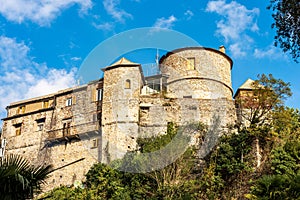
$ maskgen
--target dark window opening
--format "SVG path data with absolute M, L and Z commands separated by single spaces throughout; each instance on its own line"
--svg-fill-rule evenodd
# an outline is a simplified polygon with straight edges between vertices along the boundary
M 39 118 L 41 119 L 36 119 L 36 122 L 39 123 L 44 123 L 45 122 L 45 118 Z
M 12 125 L 15 127 L 15 135 L 17 136 L 21 135 L 21 131 L 22 123 L 20 123 Z
M 125 89 L 130 89 L 131 87 L 131 82 L 128 78 L 125 82 Z
M 71 122 L 65 122 L 63 125 L 63 135 L 64 137 L 70 135 Z
M 41 123 L 37 125 L 37 129 L 38 131 L 42 131 L 44 127 L 44 125 L 45 124 Z

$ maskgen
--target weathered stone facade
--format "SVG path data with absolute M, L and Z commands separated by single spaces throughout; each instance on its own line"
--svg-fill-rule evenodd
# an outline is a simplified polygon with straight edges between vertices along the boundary
M 174 122 L 179 125 L 191 122 L 200 121 L 212 126 L 215 118 L 220 118 L 222 127 L 233 123 L 237 120 L 231 83 L 231 75 L 232 61 L 224 52 L 208 48 L 193 47 L 175 50 L 161 58 L 160 63 L 161 74 L 150 77 L 144 77 L 140 64 L 130 62 L 124 58 L 110 66 L 103 69 L 104 73 L 104 78 L 85 85 L 60 91 L 54 94 L 12 103 L 7 108 L 7 117 L 3 119 L 3 131 L 2 138 L 7 139 L 6 152 L 20 154 L 29 159 L 34 164 L 52 164 L 56 170 L 48 180 L 48 189 L 61 185 L 70 185 L 77 181 L 82 181 L 85 174 L 94 163 L 99 162 L 107 163 L 114 159 L 121 158 L 125 153 L 136 149 L 136 138 L 166 133 L 168 122 Z
M 48 181 L 46 189 L 65 184 L 72 184 L 76 181 L 81 181 L 92 164 L 100 160 L 99 152 L 102 150 L 99 149 L 100 127 L 98 116 L 102 109 L 98 109 L 100 102 L 93 98 L 93 94 L 98 86 L 103 81 L 97 81 L 87 85 L 75 88 L 60 91 L 54 94 L 10 104 L 7 108 L 8 112 L 8 116 L 3 121 L 3 138 L 7 139 L 6 153 L 19 154 L 30 160 L 32 164 L 52 164 L 54 168 L 59 170 L 54 171 Z

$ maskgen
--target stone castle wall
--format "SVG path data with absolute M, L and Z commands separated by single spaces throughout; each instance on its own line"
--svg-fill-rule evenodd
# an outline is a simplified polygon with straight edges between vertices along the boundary
M 3 129 L 4 136 L 7 140 L 6 153 L 19 154 L 30 160 L 32 164 L 36 165 L 51 164 L 55 170 L 47 180 L 46 190 L 63 185 L 72 185 L 76 181 L 80 181 L 84 180 L 85 175 L 89 168 L 101 158 L 99 146 L 100 131 L 99 130 L 100 126 L 97 117 L 97 110 L 98 102 L 94 101 L 92 95 L 99 82 L 80 88 L 76 88 L 71 90 L 61 91 L 56 94 L 47 97 L 50 103 L 47 108 L 35 105 L 41 105 L 45 101 L 45 97 L 31 101 L 23 101 L 10 105 L 8 115 L 4 120 Z M 17 112 L 22 106 L 26 107 L 24 113 Z M 71 105 L 66 106 L 67 99 L 72 99 Z M 16 130 L 20 127 L 20 134 L 16 135 Z M 39 128 L 42 123 L 43 127 Z M 33 107 L 35 109 L 27 109 Z
M 145 81 L 140 65 L 123 65 L 111 67 L 104 69 L 104 78 L 85 85 L 60 91 L 54 94 L 14 103 L 8 106 L 8 115 L 3 124 L 3 137 L 7 139 L 7 152 L 20 154 L 29 159 L 34 164 L 52 164 L 55 170 L 47 181 L 47 189 L 63 185 L 71 185 L 78 181 L 84 180 L 84 176 L 91 166 L 96 162 L 108 163 L 113 160 L 121 157 L 128 151 L 136 150 L 137 146 L 136 139 L 140 137 L 148 137 L 166 133 L 168 122 L 174 122 L 178 125 L 183 125 L 190 122 L 202 122 L 212 126 L 218 116 L 221 120 L 221 129 L 228 125 L 236 122 L 236 112 L 232 98 L 231 79 L 231 73 L 232 61 L 224 54 L 215 50 L 199 48 L 188 48 L 175 51 L 160 60 L 161 72 L 168 77 L 161 87 L 167 89 L 151 94 L 140 94 Z M 195 62 L 194 68 L 190 67 L 191 57 Z M 21 128 L 20 135 L 15 134 L 17 128 Z M 39 129 L 42 123 L 44 128 Z
M 205 99 L 177 98 L 168 99 L 162 97 L 160 98 L 154 98 L 150 96 L 144 96 L 141 100 L 139 126 L 139 136 L 148 137 L 154 136 L 160 134 L 165 134 L 167 129 L 168 122 L 173 122 L 179 125 L 184 125 L 190 123 L 201 122 L 211 126 L 215 123 L 216 118 L 220 118 L 220 127 L 226 127 L 226 125 L 233 124 L 236 122 L 236 113 L 234 103 L 234 101 L 223 98 L 224 99 Z

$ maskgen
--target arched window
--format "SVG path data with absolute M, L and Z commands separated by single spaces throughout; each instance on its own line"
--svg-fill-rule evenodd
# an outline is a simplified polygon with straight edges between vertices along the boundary
M 125 89 L 130 89 L 131 87 L 131 82 L 128 78 L 125 82 Z

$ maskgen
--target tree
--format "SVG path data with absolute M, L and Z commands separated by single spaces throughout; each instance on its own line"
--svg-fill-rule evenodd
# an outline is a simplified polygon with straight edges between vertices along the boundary
M 300 136 L 300 111 L 297 109 L 290 108 L 286 107 L 279 107 L 272 115 L 272 124 L 271 124 L 273 135 L 279 136 L 279 138 L 285 141 L 293 140 L 297 140 Z
M 280 175 L 274 175 L 268 176 L 266 175 L 256 181 L 256 183 L 254 187 L 252 187 L 252 194 L 249 199 L 260 200 L 276 200 L 281 199 L 290 200 L 299 199 L 300 197 L 300 174 L 298 174 L 294 176 Z
M 279 107 L 281 108 L 273 113 L 273 120 L 271 125 L 272 129 L 272 135 L 277 138 L 270 153 L 267 173 L 255 181 L 251 192 L 252 194 L 251 199 L 300 199 L 300 141 L 299 137 L 300 135 L 300 115 L 299 110 L 289 108 Z
M 0 160 L 0 199 L 7 200 L 19 200 L 31 198 L 36 194 L 38 194 L 41 190 L 41 186 L 45 181 L 51 171 L 51 165 L 43 166 L 33 166 L 25 159 L 18 155 L 8 155 L 2 160 Z
M 147 199 L 151 198 L 156 191 L 157 188 L 154 180 L 148 177 L 143 174 L 136 174 L 119 171 L 110 167 L 110 166 L 100 163 L 98 163 L 93 165 L 86 175 L 85 187 L 69 187 L 63 186 L 55 189 L 44 195 L 41 199 L 56 200 L 70 200 L 68 199 L 75 200 L 84 200 L 91 199 L 95 200 L 99 199 L 122 199 L 126 200 L 135 199 Z
M 275 79 L 272 74 L 267 75 L 263 74 L 258 76 L 258 80 L 254 81 L 252 84 L 252 91 L 247 93 L 247 95 L 240 97 L 237 101 L 240 108 L 240 112 L 243 117 L 243 119 L 247 121 L 246 125 L 246 129 L 250 132 L 255 136 L 255 141 L 254 145 L 256 150 L 256 168 L 260 168 L 262 156 L 261 154 L 260 141 L 265 141 L 264 137 L 265 139 L 269 134 L 269 126 L 264 125 L 270 125 L 272 120 L 272 114 L 281 107 L 282 107 L 286 98 L 292 95 L 290 87 L 290 83 L 286 83 L 280 79 Z
M 258 76 L 258 80 L 254 81 L 252 85 L 253 90 L 245 96 L 236 101 L 239 103 L 240 110 L 244 119 L 249 122 L 250 127 L 264 125 L 269 119 L 271 115 L 271 111 L 277 109 L 282 106 L 286 98 L 291 96 L 292 94 L 290 87 L 290 83 L 286 83 L 280 79 L 275 79 L 272 74 L 267 75 L 263 74 Z
M 192 175 L 190 172 L 194 165 L 194 151 L 190 148 L 186 148 L 189 146 L 190 136 L 191 132 L 197 133 L 202 131 L 207 127 L 202 124 L 191 124 L 177 128 L 174 123 L 169 123 L 167 129 L 167 134 L 148 138 L 138 138 L 137 142 L 139 146 L 139 152 L 133 152 L 127 153 L 123 159 L 118 164 L 117 168 L 126 171 L 130 171 L 133 169 L 138 172 L 143 172 L 145 176 L 155 181 L 155 185 L 157 186 L 157 191 L 155 195 L 156 198 L 180 198 L 182 194 L 178 191 L 184 187 L 184 184 L 188 182 L 188 178 Z
M 139 199 L 193 199 L 195 193 L 199 191 L 199 187 L 195 186 L 196 180 L 193 171 L 195 167 L 195 159 L 196 149 L 189 147 L 189 136 L 184 134 L 199 134 L 203 137 L 206 132 L 207 126 L 201 123 L 191 124 L 182 127 L 178 127 L 173 123 L 168 123 L 167 134 L 149 138 L 138 138 L 139 151 L 132 152 L 128 152 L 122 159 L 111 162 L 110 166 L 99 163 L 93 166 L 86 175 L 85 188 L 71 188 L 61 187 L 50 192 L 43 197 L 49 199 Z M 154 171 L 149 171 L 146 165 L 159 161 L 163 162 L 174 155 L 178 157 L 173 162 L 162 168 L 158 168 Z M 153 156 L 142 156 L 148 153 L 157 152 L 163 147 L 167 151 L 162 151 L 162 157 L 157 156 L 160 154 L 153 154 Z M 186 150 L 178 156 L 175 152 L 179 149 Z M 168 148 L 172 140 L 173 144 Z
M 112 164 L 114 167 L 123 171 L 133 171 L 136 173 L 143 173 L 144 176 L 155 181 L 155 185 L 157 189 L 154 195 L 155 199 L 191 199 L 196 188 L 195 185 L 195 174 L 193 172 L 197 163 L 197 157 L 196 147 L 191 147 L 189 145 L 191 137 L 196 135 L 200 138 L 205 137 L 208 128 L 205 124 L 197 122 L 177 127 L 174 123 L 168 123 L 167 130 L 167 134 L 156 136 L 149 138 L 138 138 L 137 142 L 139 147 L 139 152 L 130 152 L 125 155 L 123 159 Z M 196 145 L 200 145 L 202 141 L 198 141 Z
M 280 46 L 284 52 L 290 51 L 291 54 L 296 63 L 300 55 L 300 26 L 299 28 L 300 20 L 300 2 L 297 0 L 270 0 L 270 4 L 267 8 L 273 11 L 272 17 L 273 17 L 275 21 L 271 27 L 276 29 L 275 46 Z

